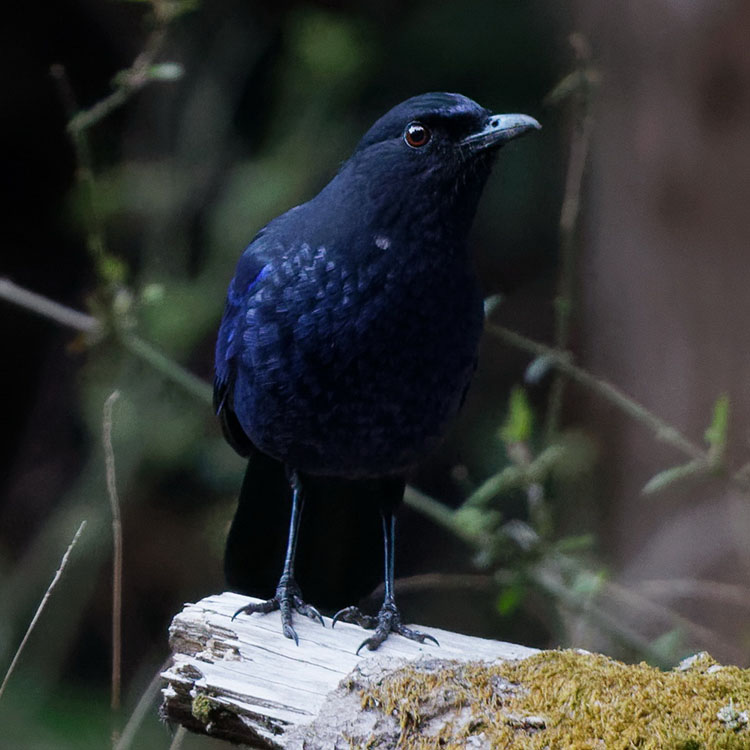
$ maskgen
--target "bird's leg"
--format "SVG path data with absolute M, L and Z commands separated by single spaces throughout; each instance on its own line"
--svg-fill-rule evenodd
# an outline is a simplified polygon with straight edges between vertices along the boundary
M 400 613 L 395 602 L 394 589 L 394 556 L 395 534 L 395 515 L 391 509 L 382 509 L 382 517 L 384 544 L 384 565 L 385 569 L 384 582 L 385 591 L 384 600 L 377 616 L 364 615 L 357 606 L 346 607 L 335 614 L 332 626 L 339 620 L 357 624 L 366 629 L 375 629 L 373 635 L 363 641 L 357 649 L 357 655 L 364 646 L 369 650 L 375 650 L 385 641 L 391 632 L 421 643 L 430 640 L 439 645 L 433 636 L 408 628 L 402 624 Z
M 284 636 L 294 640 L 298 646 L 299 639 L 292 625 L 292 615 L 293 611 L 319 621 L 323 625 L 323 618 L 317 609 L 303 601 L 299 587 L 294 578 L 294 566 L 300 522 L 304 503 L 304 497 L 297 471 L 292 471 L 290 479 L 293 491 L 291 516 L 288 540 L 283 569 L 274 597 L 268 600 L 246 605 L 235 612 L 233 618 L 240 614 L 265 613 L 280 610 Z

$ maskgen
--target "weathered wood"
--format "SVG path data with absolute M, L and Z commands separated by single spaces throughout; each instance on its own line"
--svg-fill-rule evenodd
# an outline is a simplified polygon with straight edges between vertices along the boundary
M 279 614 L 241 616 L 232 622 L 233 613 L 250 599 L 230 592 L 190 603 L 174 619 L 169 631 L 174 663 L 163 674 L 167 684 L 163 691 L 162 717 L 195 731 L 260 748 L 323 748 L 350 747 L 350 741 L 364 742 L 371 736 L 399 729 L 382 725 L 389 719 L 376 712 L 362 710 L 358 687 L 411 662 L 423 668 L 437 668 L 445 660 L 473 661 L 523 658 L 537 652 L 531 648 L 418 626 L 420 630 L 437 638 L 441 647 L 392 636 L 375 652 L 354 653 L 368 633 L 355 625 L 340 622 L 333 631 L 328 618 L 324 626 L 298 615 L 294 621 L 301 645 L 282 637 Z

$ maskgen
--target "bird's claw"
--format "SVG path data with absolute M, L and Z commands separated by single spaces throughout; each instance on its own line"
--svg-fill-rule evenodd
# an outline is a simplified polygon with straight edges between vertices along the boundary
M 431 635 L 409 628 L 402 624 L 400 613 L 394 602 L 385 601 L 376 617 L 362 613 L 358 607 L 352 606 L 344 608 L 335 614 L 332 621 L 332 628 L 339 620 L 356 624 L 366 629 L 374 630 L 373 635 L 363 641 L 356 651 L 357 656 L 365 646 L 368 650 L 376 650 L 388 637 L 392 632 L 408 639 L 420 642 L 430 641 L 439 647 L 439 642 Z
M 356 624 L 365 629 L 372 629 L 376 627 L 378 623 L 378 618 L 362 613 L 358 607 L 354 606 L 349 606 L 338 611 L 333 617 L 331 627 L 335 627 L 336 623 L 340 621 Z
M 292 624 L 292 611 L 318 621 L 324 627 L 324 620 L 317 608 L 304 602 L 301 596 L 301 592 L 295 581 L 286 582 L 282 580 L 277 587 L 275 595 L 270 599 L 254 603 L 250 603 L 238 609 L 232 617 L 232 621 L 240 614 L 268 613 L 279 609 L 281 615 L 283 635 L 299 645 L 299 638 Z

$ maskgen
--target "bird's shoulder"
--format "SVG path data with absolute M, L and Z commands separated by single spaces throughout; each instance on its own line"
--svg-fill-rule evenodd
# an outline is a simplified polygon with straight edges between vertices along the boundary
M 272 221 L 258 232 L 243 252 L 237 264 L 234 275 L 230 283 L 227 296 L 227 302 L 230 307 L 241 305 L 257 284 L 262 278 L 265 269 L 282 260 L 292 249 L 288 240 L 280 234 Z
M 307 204 L 302 204 L 273 219 L 254 236 L 238 260 L 233 277 L 228 287 L 224 311 L 218 334 L 216 353 L 215 394 L 220 391 L 223 396 L 232 373 L 231 363 L 242 345 L 242 332 L 250 324 L 255 309 L 271 302 L 274 297 L 290 287 L 290 280 L 302 278 L 317 254 L 319 259 L 324 250 L 318 248 L 314 251 L 308 237 L 310 233 Z

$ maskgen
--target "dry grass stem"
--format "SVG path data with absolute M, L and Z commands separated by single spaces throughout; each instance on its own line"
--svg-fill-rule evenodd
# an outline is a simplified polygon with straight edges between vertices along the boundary
M 103 442 L 105 458 L 107 489 L 112 515 L 113 559 L 112 646 L 111 706 L 114 711 L 120 708 L 121 685 L 122 620 L 122 528 L 118 494 L 116 484 L 115 460 L 111 437 L 112 427 L 112 412 L 114 404 L 121 394 L 116 389 L 106 399 L 103 411 Z
M 80 525 L 63 556 L 59 566 L 39 605 L 15 654 L 0 686 L 0 699 L 1 699 L 11 676 L 30 637 L 41 615 L 54 588 L 60 579 L 63 571 L 68 563 L 70 554 L 82 533 L 87 523 L 84 519 Z

